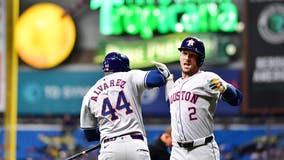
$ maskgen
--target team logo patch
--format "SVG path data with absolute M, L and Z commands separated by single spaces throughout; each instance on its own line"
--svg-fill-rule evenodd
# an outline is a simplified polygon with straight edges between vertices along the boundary
M 187 41 L 187 45 L 189 46 L 193 46 L 195 42 L 195 41 L 191 39 Z

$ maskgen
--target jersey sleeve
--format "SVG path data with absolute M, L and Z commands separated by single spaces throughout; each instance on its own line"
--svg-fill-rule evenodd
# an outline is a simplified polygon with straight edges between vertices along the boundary
M 241 104 L 242 100 L 242 95 L 241 91 L 236 88 L 231 84 L 222 79 L 220 76 L 215 73 L 211 72 L 207 72 L 207 76 L 206 80 L 209 82 L 211 79 L 215 78 L 219 79 L 222 83 L 222 84 L 227 86 L 227 87 L 226 91 L 222 94 L 220 92 L 216 91 L 213 90 L 209 88 L 208 84 L 207 82 L 206 86 L 208 89 L 207 91 L 213 94 L 219 95 L 217 96 L 221 98 L 220 99 L 228 103 L 233 106 L 236 106 Z
M 80 128 L 85 129 L 92 129 L 97 127 L 97 123 L 98 123 L 96 118 L 95 117 L 91 112 L 90 110 L 91 100 L 89 98 L 85 97 L 84 97 L 81 108 L 80 117 Z
M 210 83 L 211 80 L 214 79 L 219 79 L 222 83 L 222 84 L 226 85 L 229 84 L 220 77 L 220 76 L 215 73 L 211 72 L 205 72 L 205 74 L 203 74 L 202 80 L 203 82 L 205 91 L 211 95 L 214 95 L 218 97 L 220 96 L 220 92 L 215 90 L 213 90 L 209 87 Z
M 100 134 L 99 127 L 97 125 L 97 120 L 93 114 L 91 114 L 89 106 L 90 106 L 91 100 L 85 99 L 83 100 L 86 100 L 86 103 L 83 102 L 81 109 L 80 122 L 80 127 L 83 131 L 86 139 L 88 142 L 96 141 L 100 140 Z
M 146 87 L 151 88 L 157 87 L 161 87 L 161 86 L 165 85 L 166 81 L 165 77 L 157 70 L 150 70 L 146 76 L 145 79 L 145 83 Z
M 160 87 L 165 85 L 166 81 L 166 80 L 162 74 L 157 70 L 141 71 L 143 70 L 132 70 L 131 72 L 131 76 L 132 82 L 136 84 L 141 88 L 143 84 L 143 87 L 148 88 Z

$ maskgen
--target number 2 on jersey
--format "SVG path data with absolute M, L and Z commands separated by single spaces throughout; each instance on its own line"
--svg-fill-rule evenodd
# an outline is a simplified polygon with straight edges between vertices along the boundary
M 189 119 L 192 120 L 196 120 L 197 119 L 196 112 L 196 108 L 194 107 L 190 107 L 188 108 L 189 114 Z
M 128 114 L 133 112 L 134 111 L 130 108 L 130 104 L 127 101 L 127 100 L 123 91 L 120 91 L 117 98 L 117 102 L 115 107 L 113 107 L 111 103 L 109 98 L 108 97 L 104 99 L 102 107 L 102 112 L 100 113 L 104 116 L 112 115 L 111 116 L 111 120 L 115 120 L 119 118 L 117 115 L 117 110 L 127 109 L 126 110 L 125 114 Z

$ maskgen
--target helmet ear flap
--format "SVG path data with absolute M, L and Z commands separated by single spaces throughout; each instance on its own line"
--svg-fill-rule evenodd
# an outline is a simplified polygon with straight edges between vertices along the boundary
M 203 56 L 199 55 L 197 62 L 197 64 L 199 67 L 203 65 L 204 60 L 205 56 Z
M 205 50 L 204 43 L 199 39 L 195 37 L 188 37 L 184 39 L 181 44 L 179 48 L 177 49 L 180 51 L 185 50 L 189 50 L 194 52 L 198 54 L 198 58 L 197 63 L 198 66 L 202 66 L 203 63 L 205 58 Z
M 126 72 L 130 70 L 129 64 L 129 60 L 127 56 L 117 52 L 109 52 L 105 57 L 102 68 L 104 72 Z

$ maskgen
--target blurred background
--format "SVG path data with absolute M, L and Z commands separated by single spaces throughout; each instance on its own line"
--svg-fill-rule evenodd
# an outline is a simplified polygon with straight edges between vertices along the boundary
M 238 88 L 243 92 L 244 99 L 241 106 L 233 107 L 224 102 L 220 102 L 215 113 L 215 127 L 214 132 L 220 148 L 222 160 L 284 160 L 284 125 L 283 121 L 284 105 L 284 0 L 106 0 L 0 0 L 0 112 L 1 117 L 0 140 L 0 158 L 12 160 L 55 159 L 64 159 L 97 143 L 87 143 L 79 127 L 79 118 L 82 98 L 89 88 L 102 76 L 101 65 L 104 55 L 111 51 L 118 51 L 127 55 L 130 60 L 131 68 L 146 70 L 155 68 L 150 64 L 152 60 L 166 63 L 176 78 L 180 77 L 179 64 L 179 53 L 177 49 L 183 39 L 188 36 L 197 36 L 205 43 L 206 51 L 206 57 L 202 69 L 215 72 Z M 143 94 L 142 101 L 143 116 L 149 142 L 158 137 L 170 123 L 169 109 L 164 98 L 164 88 L 147 91 Z M 96 159 L 98 152 L 94 151 L 80 159 Z

